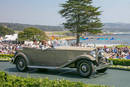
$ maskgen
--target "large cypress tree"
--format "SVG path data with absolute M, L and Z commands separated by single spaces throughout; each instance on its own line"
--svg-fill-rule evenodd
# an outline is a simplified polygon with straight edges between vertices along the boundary
M 97 33 L 101 32 L 102 31 L 98 28 L 102 27 L 102 24 L 99 18 L 98 17 L 100 14 L 101 16 L 101 11 L 99 11 L 99 7 L 94 7 L 92 4 L 92 0 L 70 0 L 66 1 L 66 3 L 62 4 L 61 3 L 61 7 L 64 9 L 60 10 L 60 14 L 66 19 L 66 23 L 63 23 L 65 27 L 66 28 L 73 32 L 74 33 L 76 33 L 77 40 L 76 43 L 78 45 L 80 39 L 79 39 L 81 34 L 87 32 L 96 34 Z

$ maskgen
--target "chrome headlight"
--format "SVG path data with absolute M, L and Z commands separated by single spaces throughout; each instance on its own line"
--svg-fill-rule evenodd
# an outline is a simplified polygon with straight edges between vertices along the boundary
M 101 52 L 101 55 L 104 56 L 104 52 Z
M 90 55 L 91 54 L 95 59 L 96 57 L 96 51 L 91 51 Z
M 102 51 L 100 51 L 98 55 L 100 57 L 104 57 L 105 53 Z

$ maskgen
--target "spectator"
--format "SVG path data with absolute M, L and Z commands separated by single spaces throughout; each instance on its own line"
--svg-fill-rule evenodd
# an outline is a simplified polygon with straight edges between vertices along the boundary
M 130 59 L 130 51 L 129 53 L 126 57 L 126 59 Z

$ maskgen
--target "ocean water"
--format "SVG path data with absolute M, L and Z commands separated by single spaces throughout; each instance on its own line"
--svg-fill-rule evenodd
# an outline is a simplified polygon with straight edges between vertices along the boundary
M 119 44 L 126 45 L 130 45 L 130 34 L 116 34 L 114 35 L 108 35 L 98 36 L 94 36 L 94 38 L 104 38 L 102 40 L 92 39 L 85 40 L 81 40 L 81 42 L 85 43 L 83 42 L 90 44 Z M 112 40 L 112 38 L 113 38 L 113 39 Z
M 130 44 L 130 34 L 118 34 L 116 35 L 111 35 L 114 37 L 120 38 L 121 41 L 128 44 L 129 46 Z

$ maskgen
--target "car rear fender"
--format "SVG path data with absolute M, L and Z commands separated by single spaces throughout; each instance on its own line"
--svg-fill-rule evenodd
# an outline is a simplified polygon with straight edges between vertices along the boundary
M 15 57 L 13 64 L 14 63 L 15 64 L 18 58 L 22 56 L 25 60 L 28 66 L 29 62 L 29 61 L 27 57 L 24 53 L 20 52 L 16 54 Z

